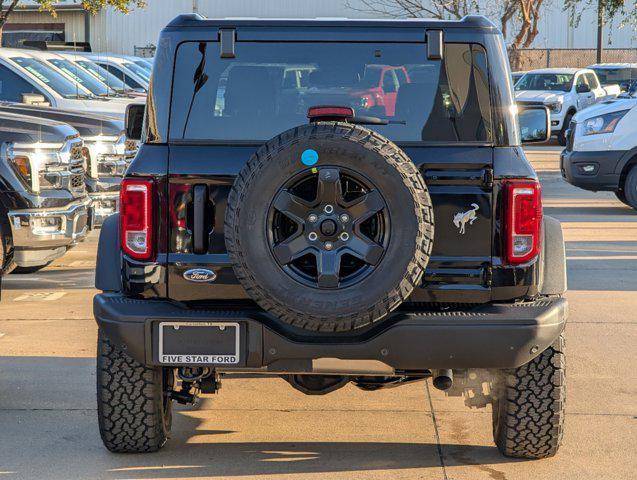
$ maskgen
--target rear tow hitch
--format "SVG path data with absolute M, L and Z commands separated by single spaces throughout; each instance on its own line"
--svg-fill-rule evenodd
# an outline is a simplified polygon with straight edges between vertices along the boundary
M 199 393 L 210 394 L 217 393 L 221 386 L 220 377 L 215 371 L 205 367 L 181 367 L 176 371 L 181 382 L 180 390 L 168 390 L 166 393 L 169 398 L 181 404 L 188 405 L 197 405 L 199 398 Z

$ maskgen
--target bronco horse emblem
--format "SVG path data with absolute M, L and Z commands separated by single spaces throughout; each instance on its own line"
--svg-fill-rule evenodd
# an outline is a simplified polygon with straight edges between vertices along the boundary
M 465 212 L 460 212 L 454 215 L 453 222 L 456 227 L 459 228 L 459 234 L 465 234 L 466 224 L 472 225 L 477 218 L 476 213 L 479 209 L 479 206 L 475 203 L 470 204 L 473 208 Z

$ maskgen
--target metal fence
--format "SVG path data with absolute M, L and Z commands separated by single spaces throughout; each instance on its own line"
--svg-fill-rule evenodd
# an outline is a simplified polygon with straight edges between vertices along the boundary
M 596 63 L 596 49 L 521 49 L 515 50 L 511 49 L 508 53 L 512 71 L 524 71 L 541 68 L 556 67 L 584 67 Z M 637 49 L 630 49 L 608 48 L 603 51 L 602 58 L 602 62 L 607 63 L 637 63 Z

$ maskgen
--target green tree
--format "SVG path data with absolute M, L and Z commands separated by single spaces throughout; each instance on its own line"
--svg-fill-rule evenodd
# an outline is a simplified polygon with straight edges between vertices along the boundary
M 124 13 L 129 13 L 130 9 L 135 6 L 140 7 L 144 7 L 147 0 L 82 0 L 81 4 L 82 8 L 94 14 L 107 7 L 111 7 Z M 0 0 L 0 45 L 1 43 L 3 27 L 13 12 L 23 3 L 22 0 Z M 41 11 L 47 12 L 56 17 L 56 6 L 57 0 L 34 0 L 39 6 Z
M 564 10 L 572 10 L 577 12 L 572 18 L 572 22 L 574 26 L 578 25 L 581 19 L 582 12 L 586 9 L 593 8 L 597 10 L 598 14 L 598 21 L 601 21 L 602 25 L 607 23 L 619 16 L 623 18 L 622 25 L 630 24 L 634 27 L 637 26 L 637 0 L 564 0 Z
M 597 12 L 597 63 L 602 63 L 603 39 L 603 32 L 604 26 L 611 22 L 617 17 L 622 17 L 620 28 L 629 25 L 634 29 L 637 29 L 637 0 L 565 0 L 564 5 L 564 10 L 569 10 L 576 13 L 570 17 L 572 26 L 577 27 L 580 23 L 582 14 L 584 10 L 594 8 Z

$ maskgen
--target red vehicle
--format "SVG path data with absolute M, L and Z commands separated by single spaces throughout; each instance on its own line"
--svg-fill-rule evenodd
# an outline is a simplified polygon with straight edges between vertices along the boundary
M 389 116 L 393 116 L 395 112 L 395 106 L 398 89 L 405 83 L 410 83 L 409 75 L 404 66 L 367 65 L 361 84 L 365 89 L 358 91 L 353 91 L 351 95 L 361 97 L 361 106 L 364 108 L 377 110 L 373 107 L 381 107 L 384 115 Z

